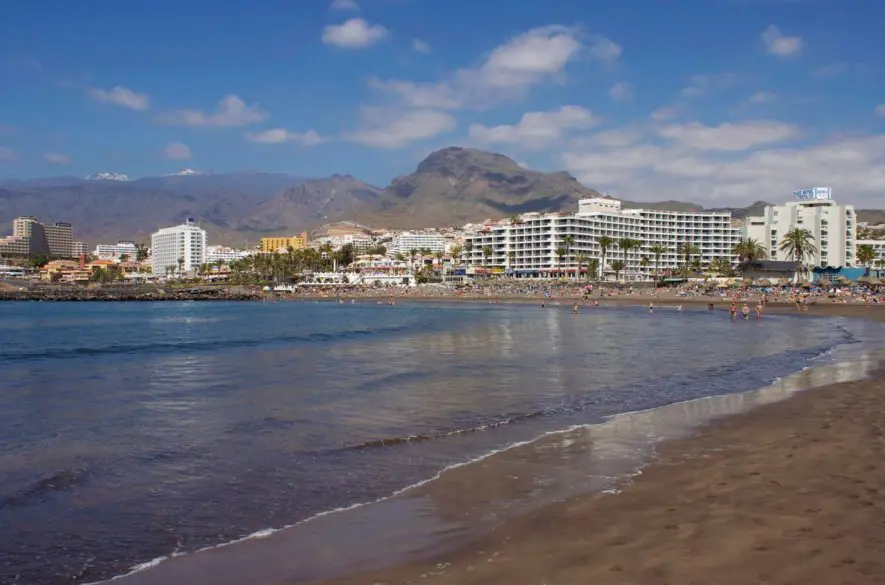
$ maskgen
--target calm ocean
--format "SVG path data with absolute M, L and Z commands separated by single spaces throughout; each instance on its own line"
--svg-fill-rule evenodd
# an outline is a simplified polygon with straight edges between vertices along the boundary
M 731 323 L 723 312 L 659 310 L 652 316 L 640 308 L 587 308 L 573 316 L 569 306 L 404 303 L 397 305 L 280 302 L 264 303 L 2 303 L 0 313 L 0 584 L 54 585 L 93 582 L 122 574 L 157 557 L 215 546 L 267 529 L 288 526 L 325 511 L 375 500 L 435 475 L 442 469 L 554 430 L 603 421 L 608 416 L 697 398 L 752 390 L 812 364 L 815 357 L 863 338 L 873 326 L 842 319 L 809 319 L 770 315 L 763 320 Z

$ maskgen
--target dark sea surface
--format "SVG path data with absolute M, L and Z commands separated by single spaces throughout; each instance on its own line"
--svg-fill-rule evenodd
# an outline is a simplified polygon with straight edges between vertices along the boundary
M 312 303 L 163 303 L 2 303 L 0 311 L 0 584 L 52 585 L 94 582 L 120 575 L 160 557 L 213 547 L 268 529 L 289 526 L 326 511 L 376 500 L 439 474 L 440 470 L 549 432 L 606 420 L 608 416 L 714 395 L 737 393 L 759 388 L 881 334 L 875 325 L 843 319 L 813 319 L 768 315 L 763 320 L 731 323 L 723 312 L 659 310 L 652 316 L 640 308 L 587 308 L 572 316 L 569 306 L 403 303 L 399 305 Z

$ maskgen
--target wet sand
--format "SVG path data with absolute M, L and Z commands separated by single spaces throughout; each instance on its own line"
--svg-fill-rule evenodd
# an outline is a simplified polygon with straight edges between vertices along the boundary
M 653 463 L 616 495 L 577 495 L 507 520 L 488 535 L 435 558 L 313 583 L 387 585 L 412 583 L 574 585 L 582 584 L 717 585 L 764 583 L 816 585 L 885 583 L 885 371 L 880 370 L 869 379 L 828 385 L 719 421 L 686 438 L 663 442 Z M 885 307 L 833 305 L 819 305 L 803 315 L 860 316 L 885 322 Z M 457 507 L 457 492 L 486 493 L 495 500 L 496 486 L 483 480 L 494 475 L 476 474 L 450 487 L 449 505 Z

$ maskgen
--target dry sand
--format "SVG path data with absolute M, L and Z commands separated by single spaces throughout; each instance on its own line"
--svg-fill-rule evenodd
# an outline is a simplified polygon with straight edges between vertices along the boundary
M 760 583 L 812 585 L 885 583 L 885 371 L 868 380 L 831 385 L 716 423 L 691 437 L 664 443 L 657 459 L 619 495 L 585 495 L 509 520 L 495 532 L 452 553 L 431 560 L 355 575 L 325 584 L 435 584 L 628 585 L 742 585 Z M 803 315 L 843 315 L 885 320 L 885 307 L 823 305 Z

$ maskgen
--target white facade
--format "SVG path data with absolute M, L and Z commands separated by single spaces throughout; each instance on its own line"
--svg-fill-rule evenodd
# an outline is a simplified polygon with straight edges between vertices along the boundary
M 885 240 L 856 240 L 855 242 L 856 248 L 862 245 L 867 245 L 871 246 L 876 254 L 876 258 L 872 263 L 872 267 L 879 267 L 879 262 L 885 262 Z M 862 263 L 855 258 L 855 266 L 862 266 Z
M 442 236 L 438 234 L 414 232 L 403 232 L 393 237 L 391 244 L 388 248 L 388 254 L 393 255 L 400 253 L 405 255 L 409 254 L 411 250 L 421 250 L 426 248 L 433 252 L 446 252 L 447 240 Z
M 604 272 L 610 273 L 611 261 L 624 260 L 626 267 L 620 274 L 628 278 L 649 278 L 655 273 L 654 256 L 648 249 L 660 244 L 668 251 L 659 258 L 659 271 L 678 268 L 687 262 L 680 250 L 683 244 L 695 244 L 701 252 L 691 260 L 699 258 L 704 265 L 722 257 L 735 264 L 734 246 L 742 240 L 742 229 L 732 226 L 731 213 L 695 212 L 681 212 L 637 209 L 623 210 L 620 201 L 604 198 L 580 200 L 578 213 L 572 214 L 524 214 L 518 224 L 504 220 L 465 237 L 465 245 L 471 249 L 463 254 L 470 264 L 511 270 L 517 277 L 543 277 L 577 271 L 576 255 L 581 254 L 603 260 L 598 238 L 607 236 L 616 240 L 628 238 L 640 241 L 642 246 L 625 254 L 616 244 L 606 251 Z M 568 246 L 569 252 L 560 262 L 555 250 Z M 483 253 L 488 245 L 493 253 L 487 259 Z M 643 256 L 649 259 L 649 266 L 641 266 Z M 573 243 L 569 246 L 565 245 L 567 235 L 572 237 Z
M 795 260 L 780 250 L 780 243 L 786 233 L 795 228 L 807 229 L 813 237 L 817 253 L 804 261 L 809 266 L 831 267 L 852 266 L 856 265 L 856 236 L 857 226 L 855 208 L 850 205 L 840 205 L 830 199 L 802 199 L 779 205 L 766 207 L 762 216 L 746 218 L 746 237 L 759 241 L 768 251 L 771 260 Z
M 169 269 L 174 268 L 176 275 L 179 271 L 179 258 L 183 261 L 181 268 L 182 273 L 196 271 L 205 261 L 207 238 L 206 232 L 189 218 L 185 223 L 177 226 L 161 229 L 151 235 L 152 256 L 151 257 L 153 274 L 160 276 L 165 275 Z
M 339 251 L 344 245 L 351 245 L 356 253 L 363 253 L 375 246 L 374 241 L 370 236 L 363 234 L 343 234 L 323 237 L 310 241 L 310 248 L 318 249 L 328 243 L 334 251 Z
M 97 245 L 94 251 L 94 255 L 99 259 L 119 261 L 120 256 L 126 254 L 133 262 L 136 258 L 137 250 L 136 245 L 132 242 L 124 241 L 120 241 L 113 245 L 101 244 Z
M 217 262 L 229 263 L 233 261 L 241 259 L 251 255 L 251 251 L 247 250 L 243 250 L 222 246 L 207 246 L 204 263 L 213 264 Z

